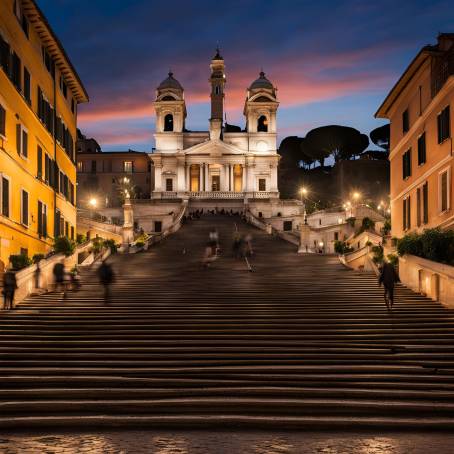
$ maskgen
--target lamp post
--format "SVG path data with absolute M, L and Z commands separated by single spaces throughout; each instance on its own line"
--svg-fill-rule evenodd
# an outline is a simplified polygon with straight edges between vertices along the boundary
M 307 220 L 306 203 L 306 197 L 308 193 L 308 192 L 307 188 L 303 186 L 300 190 L 300 195 L 303 206 L 304 224 L 307 224 Z

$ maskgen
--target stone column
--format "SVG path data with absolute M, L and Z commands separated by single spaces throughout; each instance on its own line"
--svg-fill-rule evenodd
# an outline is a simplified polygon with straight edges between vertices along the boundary
M 182 162 L 178 162 L 177 173 L 177 185 L 176 190 L 180 192 L 184 192 L 185 190 L 185 170 L 184 166 Z
M 247 190 L 247 165 L 245 164 L 243 165 L 242 166 L 242 192 L 246 192 Z
M 159 164 L 155 165 L 155 192 L 161 192 L 162 190 L 162 164 Z
M 203 189 L 203 171 L 202 164 L 198 164 L 199 168 L 199 191 L 202 191 Z
M 207 191 L 211 191 L 211 189 L 209 185 L 209 165 L 207 162 L 205 165 L 205 175 L 206 189 Z
M 229 191 L 234 192 L 234 166 L 233 164 L 229 164 Z
M 133 232 L 134 222 L 133 209 L 130 201 L 130 197 L 129 192 L 126 192 L 125 202 L 123 206 L 124 218 L 124 222 L 122 228 L 122 237 L 123 247 L 126 251 L 128 249 L 130 244 L 134 241 L 134 230 Z
M 310 228 L 307 222 L 306 214 L 304 213 L 302 217 L 300 228 L 300 242 L 299 246 L 298 253 L 304 253 L 311 252 L 310 250 L 311 246 L 310 241 Z
M 186 191 L 190 191 L 190 165 L 187 163 L 185 163 L 185 185 Z

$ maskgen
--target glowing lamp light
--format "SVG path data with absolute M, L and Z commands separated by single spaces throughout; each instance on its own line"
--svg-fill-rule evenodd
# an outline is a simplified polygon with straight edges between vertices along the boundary
M 353 194 L 353 198 L 356 200 L 358 200 L 360 197 L 360 193 L 358 192 L 354 192 Z
M 320 241 L 319 243 L 319 247 L 321 247 L 321 249 L 324 245 L 323 241 Z
M 89 201 L 89 203 L 90 207 L 95 208 L 97 205 L 97 199 L 95 198 L 91 198 Z

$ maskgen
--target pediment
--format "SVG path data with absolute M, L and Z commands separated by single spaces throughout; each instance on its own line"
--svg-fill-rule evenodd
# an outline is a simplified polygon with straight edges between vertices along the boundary
M 200 154 L 213 156 L 232 155 L 241 155 L 248 154 L 244 151 L 230 144 L 226 144 L 226 143 L 220 140 L 209 140 L 207 141 L 193 146 L 182 151 L 183 154 L 188 155 L 198 155 Z

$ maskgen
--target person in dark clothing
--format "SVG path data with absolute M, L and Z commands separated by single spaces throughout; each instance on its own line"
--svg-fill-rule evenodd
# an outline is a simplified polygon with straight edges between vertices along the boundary
M 4 309 L 9 310 L 13 308 L 14 304 L 14 298 L 15 292 L 17 288 L 17 283 L 15 273 L 12 271 L 5 271 L 3 278 L 3 285 L 4 305 Z
M 396 282 L 399 282 L 399 278 L 394 266 L 386 261 L 382 267 L 379 278 L 379 285 L 383 284 L 384 288 L 384 295 L 385 303 L 388 309 L 392 308 L 394 301 L 394 287 Z
M 65 276 L 65 271 L 64 262 L 62 259 L 61 261 L 55 264 L 53 270 L 53 272 L 55 280 L 55 291 L 63 291 L 63 298 L 66 298 Z
M 105 303 L 108 303 L 110 299 L 110 286 L 114 280 L 114 273 L 111 265 L 104 261 L 98 269 L 98 275 L 100 282 L 104 287 L 104 299 Z
M 35 271 L 34 273 L 35 289 L 39 289 L 40 287 L 40 280 L 41 272 L 40 261 L 41 260 L 37 261 Z

